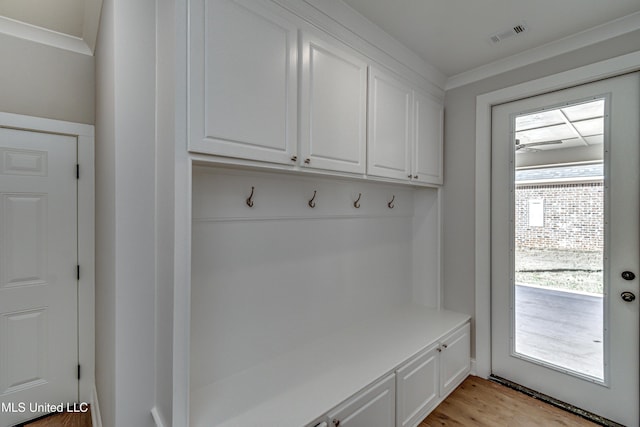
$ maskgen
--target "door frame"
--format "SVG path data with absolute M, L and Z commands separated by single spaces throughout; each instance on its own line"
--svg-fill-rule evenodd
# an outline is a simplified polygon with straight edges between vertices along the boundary
M 100 422 L 95 385 L 95 224 L 95 205 L 94 126 L 90 125 L 9 113 L 0 112 L 0 128 L 5 128 L 66 135 L 77 138 L 77 161 L 80 166 L 80 176 L 77 189 L 77 200 L 78 262 L 81 268 L 78 284 L 78 362 L 81 366 L 81 374 L 79 382 L 79 401 L 91 403 L 93 425 L 99 427 Z
M 476 116 L 475 201 L 475 349 L 475 372 L 479 377 L 488 378 L 491 373 L 491 109 L 496 105 L 600 80 L 640 70 L 640 51 L 635 52 L 527 82 L 480 95 L 476 99 Z

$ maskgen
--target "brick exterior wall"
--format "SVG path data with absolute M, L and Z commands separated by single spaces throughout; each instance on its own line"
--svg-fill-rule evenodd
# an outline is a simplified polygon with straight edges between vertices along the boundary
M 516 243 L 518 247 L 574 250 L 589 251 L 601 251 L 603 247 L 604 190 L 602 182 L 589 183 L 534 185 L 517 185 L 516 190 Z M 529 200 L 543 200 L 543 212 L 544 226 L 534 227 L 529 226 Z

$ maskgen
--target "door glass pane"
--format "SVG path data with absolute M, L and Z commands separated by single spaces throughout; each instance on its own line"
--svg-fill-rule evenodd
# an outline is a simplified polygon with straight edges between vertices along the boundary
M 514 289 L 514 351 L 516 355 L 553 368 L 565 370 L 600 381 L 604 381 L 603 292 L 604 216 L 605 208 L 604 185 L 604 157 L 605 99 L 597 99 L 558 108 L 515 116 L 515 131 L 514 252 L 515 256 Z

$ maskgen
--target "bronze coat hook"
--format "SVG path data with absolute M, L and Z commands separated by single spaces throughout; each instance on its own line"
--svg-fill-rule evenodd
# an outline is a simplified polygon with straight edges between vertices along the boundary
M 311 200 L 309 200 L 308 204 L 311 208 L 315 208 L 316 204 L 314 201 L 316 197 L 316 190 L 314 190 L 313 196 Z
M 246 200 L 246 202 L 247 206 L 252 207 L 254 206 L 254 203 L 252 199 L 254 194 L 254 188 L 252 185 L 251 189 L 251 193 L 250 195 Z
M 360 192 L 356 201 L 355 201 L 353 205 L 356 209 L 360 208 L 360 204 L 359 202 L 361 198 L 362 194 Z
M 394 194 L 391 200 L 388 204 L 388 206 L 391 210 L 392 209 L 394 208 L 394 204 L 395 196 Z

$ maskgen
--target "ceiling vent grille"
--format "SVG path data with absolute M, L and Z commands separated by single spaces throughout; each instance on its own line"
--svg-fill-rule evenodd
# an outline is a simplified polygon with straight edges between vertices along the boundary
M 524 22 L 522 22 L 505 31 L 498 32 L 493 34 L 489 36 L 491 42 L 495 44 L 507 38 L 514 36 L 519 35 L 529 30 Z

